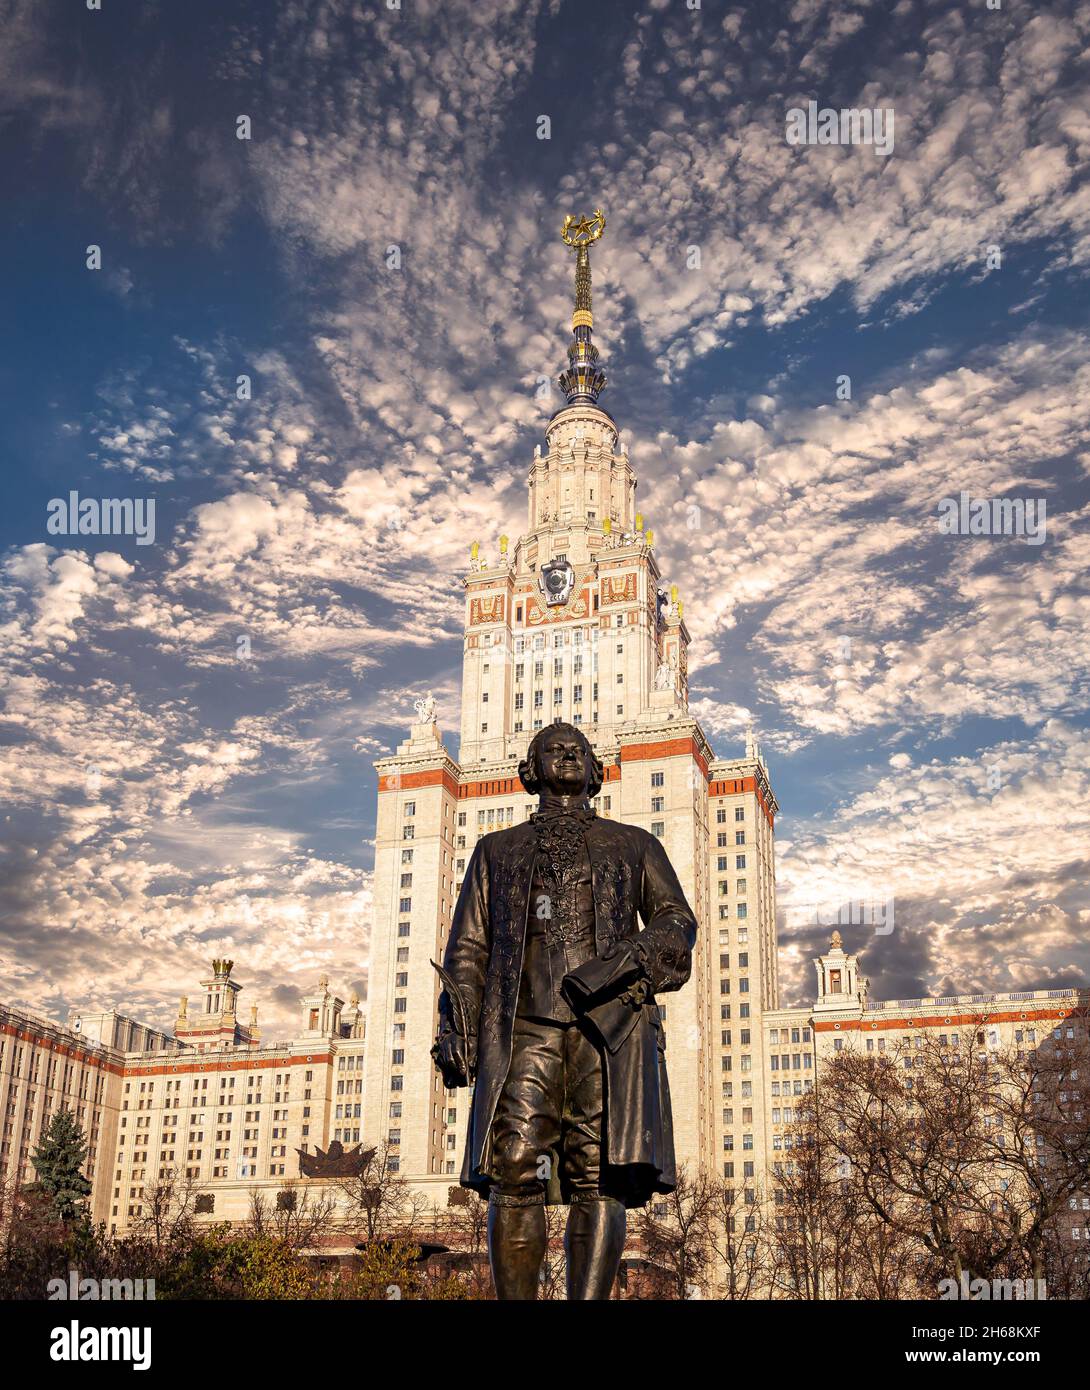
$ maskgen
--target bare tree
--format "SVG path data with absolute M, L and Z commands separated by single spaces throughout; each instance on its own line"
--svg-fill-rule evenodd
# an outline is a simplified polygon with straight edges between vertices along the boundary
M 738 1301 L 763 1296 L 771 1279 L 767 1227 L 768 1221 L 760 1190 L 756 1185 L 739 1188 L 731 1181 L 716 1177 L 709 1180 L 709 1198 L 707 1220 L 708 1245 L 711 1255 L 716 1297 L 726 1301 Z
M 905 1038 L 884 1052 L 862 1053 L 848 1048 L 832 1058 L 814 1095 L 812 1141 L 835 1159 L 847 1180 L 845 1190 L 857 1204 L 867 1238 L 860 1248 L 879 1296 L 903 1296 L 914 1282 L 916 1295 L 932 1295 L 942 1279 L 1045 1278 L 1047 1267 L 1076 1270 L 1057 1243 L 1064 1212 L 1090 1188 L 1090 1145 L 1085 1086 L 1090 1066 L 1084 1024 L 1065 1023 L 1040 1044 L 1001 1047 L 986 1019 L 979 1026 L 947 1034 L 922 1033 Z
M 563 1240 L 570 1208 L 559 1206 L 545 1206 L 546 1230 L 546 1244 L 539 1295 L 540 1300 L 557 1301 L 566 1299 L 566 1262 Z
M 849 1175 L 838 1146 L 827 1142 L 821 1117 L 826 1097 L 818 1087 L 797 1106 L 795 1123 L 785 1131 L 783 1157 L 773 1163 L 773 1215 L 768 1237 L 770 1290 L 777 1296 L 798 1300 L 841 1299 L 852 1296 L 855 1248 L 860 1237 L 857 1206 L 849 1189 Z
M 161 1171 L 161 1177 L 149 1188 L 145 1188 L 140 1212 L 131 1225 L 131 1235 L 144 1239 L 158 1253 L 191 1237 L 202 1191 L 200 1183 L 189 1174 L 175 1166 Z
M 1029 1044 L 1024 1029 L 1021 1046 L 980 1053 L 981 1068 L 988 1068 L 988 1122 L 984 1146 L 995 1175 L 988 1204 L 993 1224 L 1006 1239 L 998 1243 L 994 1265 L 1008 1264 L 1007 1276 L 1045 1280 L 1051 1264 L 1054 1278 L 1065 1269 L 1064 1283 L 1082 1262 L 1068 1259 L 1055 1239 L 1069 1224 L 1065 1216 L 1074 1202 L 1077 1211 L 1090 1189 L 1090 1052 L 1085 1019 L 1070 1018 L 1057 1024 L 1045 1039 Z
M 457 1264 L 448 1260 L 466 1282 L 471 1298 L 490 1298 L 493 1291 L 487 1251 L 487 1232 L 488 1204 L 467 1188 L 453 1187 L 449 1193 L 447 1208 L 435 1210 L 433 1229 L 437 1237 L 449 1245 L 458 1258 Z
M 420 1192 L 414 1192 L 410 1184 L 390 1162 L 399 1156 L 385 1142 L 372 1151 L 358 1174 L 330 1180 L 340 1194 L 339 1213 L 343 1226 L 362 1243 L 396 1237 L 411 1237 L 427 1210 L 427 1200 Z
M 318 1183 L 292 1182 L 279 1189 L 271 1201 L 266 1192 L 257 1187 L 251 1188 L 249 1194 L 249 1215 L 244 1227 L 245 1233 L 252 1236 L 270 1236 L 296 1250 L 311 1248 L 320 1242 L 320 1237 L 327 1233 L 333 1224 L 338 1204 L 336 1194 Z
M 659 1297 L 683 1300 L 705 1293 L 713 1250 L 710 1222 L 714 1207 L 714 1180 L 702 1170 L 691 1176 L 683 1165 L 678 1174 L 677 1186 L 673 1192 L 655 1196 L 648 1207 L 640 1210 L 635 1225 L 635 1231 L 645 1260 L 661 1272 Z

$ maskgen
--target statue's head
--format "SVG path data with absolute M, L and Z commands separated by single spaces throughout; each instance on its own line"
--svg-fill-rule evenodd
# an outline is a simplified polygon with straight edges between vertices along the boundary
M 530 743 L 526 759 L 519 764 L 519 777 L 527 792 L 535 796 L 547 791 L 557 795 L 570 796 L 584 794 L 590 800 L 598 794 L 604 780 L 604 769 L 584 733 L 573 725 L 558 721 L 539 730 Z

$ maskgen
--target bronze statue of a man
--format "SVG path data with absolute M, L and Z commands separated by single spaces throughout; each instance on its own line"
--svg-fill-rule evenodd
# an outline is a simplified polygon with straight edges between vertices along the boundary
M 544 1204 L 570 1204 L 565 1240 L 568 1299 L 608 1299 L 624 1247 L 626 1210 L 677 1186 L 663 1030 L 655 993 L 679 989 L 689 977 L 697 924 L 660 841 L 640 828 L 598 818 L 590 803 L 602 785 L 603 768 L 580 729 L 559 722 L 537 733 L 518 772 L 527 793 L 540 795 L 539 808 L 526 823 L 481 837 L 467 868 L 444 958 L 439 1033 L 432 1053 L 448 1087 L 475 1083 L 461 1183 L 488 1198 L 489 1255 L 498 1298 L 506 1301 L 536 1298 L 546 1241 Z

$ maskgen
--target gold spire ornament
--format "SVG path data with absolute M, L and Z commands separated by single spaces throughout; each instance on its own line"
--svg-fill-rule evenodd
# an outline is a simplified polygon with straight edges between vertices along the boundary
M 566 215 L 561 235 L 566 244 L 573 248 L 590 245 L 602 236 L 605 226 L 605 215 L 601 209 L 596 209 L 592 218 L 583 217 L 577 220 L 572 214 Z
M 572 317 L 573 340 L 568 349 L 569 368 L 559 377 L 559 384 L 567 396 L 568 404 L 584 403 L 595 404 L 606 383 L 605 373 L 598 366 L 599 352 L 590 339 L 593 325 L 589 247 L 601 238 L 605 228 L 605 213 L 597 208 L 592 217 L 566 215 L 560 237 L 569 248 L 576 252 L 575 305 Z
M 605 217 L 602 209 L 597 209 L 592 218 L 582 217 L 577 219 L 571 214 L 567 215 L 561 233 L 562 241 L 577 252 L 576 279 L 576 301 L 572 319 L 573 332 L 582 327 L 590 329 L 594 326 L 591 308 L 591 288 L 589 254 L 589 247 L 603 236 L 605 225 Z

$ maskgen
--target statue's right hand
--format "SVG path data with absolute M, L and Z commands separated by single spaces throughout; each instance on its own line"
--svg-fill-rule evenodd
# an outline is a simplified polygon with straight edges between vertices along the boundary
M 446 1086 L 465 1086 L 469 1084 L 469 1075 L 466 1042 L 457 1032 L 449 1031 L 437 1039 L 433 1052 L 438 1067 L 443 1075 Z

